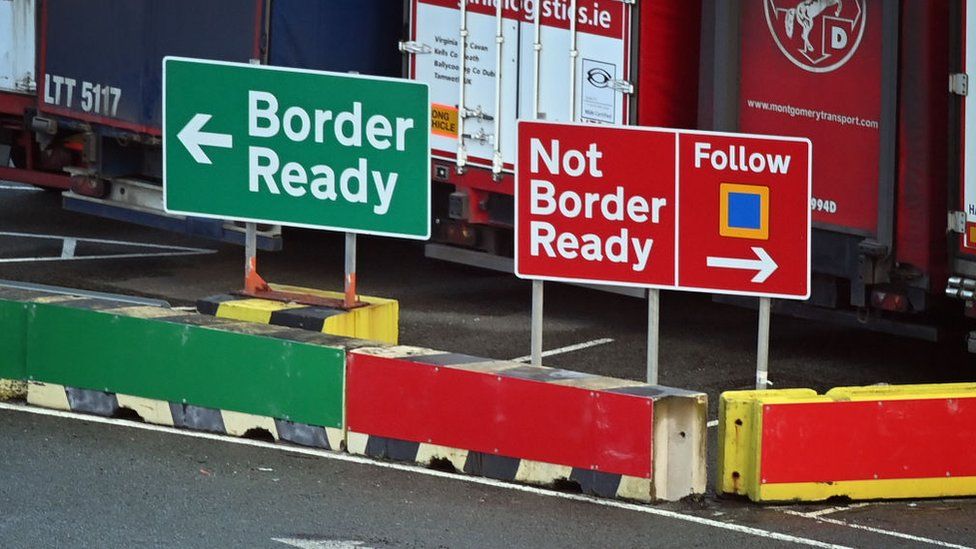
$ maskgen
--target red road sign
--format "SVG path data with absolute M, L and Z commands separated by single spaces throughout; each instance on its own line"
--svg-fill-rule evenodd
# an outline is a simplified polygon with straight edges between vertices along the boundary
M 804 139 L 675 130 L 520 121 L 515 200 L 515 270 L 518 277 L 800 299 L 810 297 L 810 142 Z

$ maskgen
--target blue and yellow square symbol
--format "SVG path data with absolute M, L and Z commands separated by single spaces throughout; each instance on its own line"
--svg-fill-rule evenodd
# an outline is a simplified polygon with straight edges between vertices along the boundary
M 722 183 L 720 187 L 720 235 L 728 237 L 767 240 L 769 236 L 769 187 L 742 184 Z

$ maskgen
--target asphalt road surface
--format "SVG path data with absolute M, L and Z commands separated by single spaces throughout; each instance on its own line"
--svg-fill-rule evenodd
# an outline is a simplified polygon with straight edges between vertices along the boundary
M 540 490 L 518 489 L 402 467 L 395 468 L 238 440 L 174 433 L 137 424 L 46 415 L 0 408 L 0 547 L 93 546 L 423 547 L 580 546 L 610 547 L 773 546 L 819 542 L 864 547 L 976 546 L 976 502 L 967 499 L 846 505 L 841 502 L 812 506 L 764 507 L 708 495 L 700 501 L 653 506 L 622 505 Z M 0 278 L 152 297 L 187 307 L 200 297 L 240 288 L 243 265 L 241 248 L 61 211 L 59 195 L 0 185 Z M 421 245 L 388 239 L 359 238 L 359 291 L 401 300 L 401 343 L 496 358 L 528 355 L 530 284 L 507 275 L 425 259 Z M 936 344 L 784 317 L 773 318 L 770 377 L 776 387 L 806 387 L 822 390 L 843 385 L 973 380 L 975 363 L 957 339 Z M 756 311 L 713 303 L 708 296 L 665 292 L 662 296 L 661 383 L 708 392 L 713 419 L 718 395 L 723 390 L 749 388 L 754 384 Z M 644 378 L 646 310 L 642 300 L 550 283 L 546 289 L 545 349 L 577 348 L 547 357 L 547 365 L 634 379 Z M 286 230 L 284 252 L 260 254 L 259 268 L 266 280 L 327 289 L 342 287 L 342 238 L 312 231 Z M 713 428 L 710 455 L 715 456 Z

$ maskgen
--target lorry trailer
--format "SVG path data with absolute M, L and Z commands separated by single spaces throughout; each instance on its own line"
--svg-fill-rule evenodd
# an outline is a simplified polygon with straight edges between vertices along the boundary
M 428 257 L 511 271 L 516 120 L 531 119 L 747 132 L 810 138 L 813 143 L 813 292 L 807 303 L 775 303 L 782 312 L 951 344 L 961 343 L 976 309 L 976 109 L 968 107 L 968 75 L 976 55 L 971 24 L 974 0 L 744 0 L 737 2 L 670 0 L 337 0 L 215 0 L 203 3 L 186 0 L 9 0 L 0 5 L 0 177 L 63 190 L 67 209 L 240 243 L 244 230 L 233 223 L 167 215 L 162 208 L 160 177 L 161 59 L 169 55 L 403 77 L 428 83 L 432 100 L 432 240 L 425 246 Z M 268 250 L 282 246 L 281 228 L 262 225 L 260 245 Z

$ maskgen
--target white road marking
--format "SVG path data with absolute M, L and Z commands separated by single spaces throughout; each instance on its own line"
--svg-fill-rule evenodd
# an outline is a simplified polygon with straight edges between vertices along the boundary
M 546 357 L 580 350 L 605 344 L 611 343 L 615 340 L 611 338 L 603 338 L 545 351 L 541 353 L 541 357 Z M 510 359 L 515 362 L 527 362 L 531 361 L 531 355 L 528 355 Z
M 973 549 L 973 547 L 962 545 L 896 531 L 873 527 L 831 518 L 819 515 L 813 515 L 789 509 L 777 509 L 781 512 L 785 514 L 807 518 L 818 522 L 855 529 L 907 540 L 919 543 L 923 543 L 937 546 L 958 549 Z M 841 510 L 844 508 L 840 508 L 836 510 Z
M 62 240 L 68 238 L 74 238 L 81 242 L 135 246 L 148 248 L 167 249 L 172 249 L 188 251 L 199 251 L 205 249 L 172 245 L 166 245 L 150 243 L 124 241 L 107 239 L 74 237 L 72 236 L 45 234 L 41 234 L 14 232 L 0 231 L 0 236 Z
M 373 549 L 370 547 L 363 545 L 363 542 L 357 541 L 333 540 L 319 540 L 291 538 L 272 538 L 273 541 L 302 549 Z
M 65 238 L 63 241 L 61 256 L 61 259 L 70 259 L 74 258 L 77 243 L 77 239 L 73 238 Z
M 529 486 L 508 483 L 492 479 L 445 472 L 402 463 L 375 461 L 365 457 L 310 448 L 285 445 L 254 440 L 180 429 L 119 419 L 0 402 L 0 410 L 5 410 L 105 424 L 254 447 L 316 457 L 401 471 L 521 492 L 647 514 L 774 540 L 801 545 L 831 549 L 850 549 L 844 546 L 738 524 L 710 519 L 651 506 L 597 498 L 583 495 L 560 492 Z
M 10 258 L 0 259 L 0 264 L 5 263 L 40 262 L 71 261 L 97 260 L 106 259 L 124 259 L 147 258 L 165 257 L 186 256 L 210 254 L 216 253 L 212 250 L 195 252 L 167 252 L 153 253 L 131 254 L 123 254 L 91 255 L 86 256 L 65 258 L 59 257 L 40 257 Z
M 713 428 L 718 426 L 719 421 L 717 419 L 713 420 L 707 421 L 706 426 L 708 428 Z
M 41 191 L 44 190 L 33 186 L 22 185 L 0 185 L 0 190 L 18 191 L 33 192 Z
M 0 264 L 8 263 L 70 261 L 109 259 L 125 259 L 213 254 L 216 250 L 169 245 L 90 238 L 83 238 L 59 235 L 37 234 L 0 231 L 0 237 L 30 238 L 48 240 L 62 240 L 62 251 L 60 256 L 52 257 L 40 256 L 36 257 L 0 258 Z M 163 250 L 169 250 L 152 253 L 107 254 L 80 256 L 75 256 L 75 250 L 79 242 L 85 243 L 104 244 Z
M 813 518 L 848 510 L 856 509 L 868 506 L 868 503 L 859 503 L 857 504 L 853 504 L 846 506 L 839 506 L 803 513 L 807 518 Z

